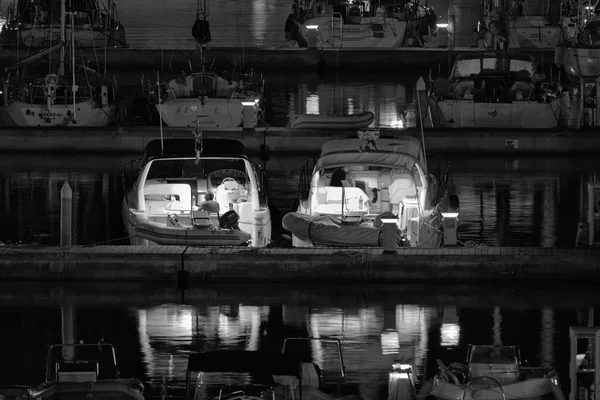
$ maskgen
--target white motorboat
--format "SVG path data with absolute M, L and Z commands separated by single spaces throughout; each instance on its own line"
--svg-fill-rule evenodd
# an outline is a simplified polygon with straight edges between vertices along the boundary
M 292 244 L 298 248 L 316 245 L 335 246 L 381 246 L 382 219 L 395 219 L 398 233 L 398 241 L 402 246 L 433 247 L 439 246 L 443 237 L 441 229 L 443 212 L 452 212 L 455 219 L 458 215 L 458 199 L 455 195 L 449 177 L 450 163 L 440 180 L 428 173 L 421 142 L 413 137 L 400 137 L 393 139 L 379 139 L 379 131 L 359 131 L 359 140 L 353 139 L 332 140 L 324 144 L 319 158 L 309 160 L 300 174 L 299 203 L 296 212 L 283 216 L 283 227 L 292 233 Z
M 546 78 L 537 68 L 537 62 L 530 54 L 517 52 L 498 51 L 496 52 L 472 52 L 460 54 L 455 61 L 449 79 L 438 78 L 434 81 L 428 97 L 429 105 L 428 119 L 425 123 L 437 128 L 491 128 L 514 129 L 551 129 L 556 127 L 560 120 L 560 97 L 558 92 L 551 89 L 547 84 L 541 82 Z
M 0 27 L 0 47 L 9 48 L 45 48 L 61 42 L 61 15 L 60 2 L 39 0 L 14 0 L 8 4 L 5 24 Z M 68 36 L 74 28 L 78 48 L 127 47 L 125 29 L 118 16 L 115 2 L 111 0 L 107 2 L 96 0 L 77 1 L 69 1 L 67 11 L 76 13 L 75 25 L 69 24 L 68 28 Z
M 470 345 L 467 357 L 467 364 L 453 363 L 448 366 L 438 359 L 439 370 L 432 382 L 430 393 L 439 400 L 454 400 L 458 399 L 471 400 L 492 400 L 496 399 L 515 400 L 538 400 L 545 399 L 564 400 L 556 372 L 552 368 L 532 367 L 521 366 L 519 347 L 515 346 Z
M 122 215 L 131 243 L 135 245 L 152 245 L 229 246 L 236 245 L 265 246 L 271 240 L 271 217 L 266 195 L 267 183 L 266 176 L 262 168 L 248 159 L 243 144 L 234 140 L 209 139 L 201 141 L 194 139 L 161 139 L 148 142 L 144 159 L 131 161 L 122 168 L 121 173 L 125 194 L 122 207 Z M 205 201 L 209 191 L 214 199 L 207 207 Z
M 62 0 L 61 41 L 10 66 L 7 70 L 12 71 L 25 66 L 35 68 L 43 58 L 60 51 L 60 55 L 56 57 L 57 65 L 48 60 L 48 74 L 24 81 L 17 78 L 23 74 L 9 74 L 2 81 L 2 95 L 0 99 L 0 126 L 15 127 L 58 127 L 63 128 L 104 127 L 117 123 L 119 104 L 118 88 L 115 80 L 95 71 L 83 63 L 76 60 L 76 29 L 65 20 L 74 21 L 73 12 L 67 13 L 66 0 Z M 70 26 L 70 36 L 65 36 L 66 26 Z

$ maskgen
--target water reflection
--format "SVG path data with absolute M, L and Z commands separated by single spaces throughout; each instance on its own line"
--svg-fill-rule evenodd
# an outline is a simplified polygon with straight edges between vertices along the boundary
M 72 331 L 74 340 L 96 340 L 99 331 L 105 341 L 116 345 L 122 376 L 139 375 L 150 389 L 152 399 L 160 390 L 164 378 L 171 398 L 182 398 L 188 356 L 191 352 L 224 349 L 264 350 L 275 351 L 281 348 L 283 338 L 291 336 L 341 339 L 348 381 L 366 399 L 385 399 L 388 369 L 393 359 L 412 364 L 420 381 L 436 372 L 435 359 L 439 358 L 446 363 L 464 359 L 468 343 L 520 345 L 524 358 L 534 365 L 552 366 L 565 374 L 568 355 L 568 326 L 578 323 L 577 304 L 565 309 L 563 299 L 574 298 L 567 288 L 553 289 L 531 293 L 532 298 L 556 299 L 556 305 L 521 308 L 482 305 L 485 294 L 470 302 L 461 300 L 462 306 L 434 300 L 431 305 L 422 305 L 418 299 L 413 302 L 399 302 L 396 297 L 403 292 L 415 291 L 425 301 L 431 301 L 430 293 L 451 293 L 454 289 L 465 296 L 476 287 L 451 288 L 442 286 L 427 290 L 409 285 L 377 286 L 365 302 L 364 292 L 352 287 L 313 287 L 309 290 L 281 288 L 288 295 L 275 300 L 264 285 L 201 287 L 186 292 L 183 304 L 161 298 L 161 290 L 175 299 L 178 295 L 176 289 L 143 285 L 44 285 L 31 284 L 1 285 L 3 301 L 0 318 L 12 324 L 4 324 L 0 332 L 4 340 L 10 339 L 16 352 L 26 347 L 34 350 L 27 363 L 15 365 L 11 375 L 0 374 L 0 383 L 38 383 L 44 378 L 40 367 L 32 373 L 31 365 L 43 365 L 45 347 L 60 340 L 62 330 Z M 332 378 L 340 375 L 337 348 L 329 343 L 311 341 L 306 353 Z M 515 296 L 524 297 L 535 288 L 528 287 L 519 294 L 486 288 L 482 289 L 494 304 L 508 304 Z M 39 334 L 22 335 L 24 326 L 29 332 L 43 331 Z M 597 293 L 575 288 L 581 295 Z M 597 298 L 587 304 L 600 303 Z M 47 317 L 37 318 L 41 312 Z

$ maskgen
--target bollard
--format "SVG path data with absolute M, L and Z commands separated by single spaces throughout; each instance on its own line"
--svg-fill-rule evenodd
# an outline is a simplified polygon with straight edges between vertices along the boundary
M 444 247 L 453 246 L 457 246 L 457 236 L 458 218 L 459 212 L 449 212 L 447 213 L 442 213 L 443 220 L 442 221 L 443 230 L 444 238 L 443 243 Z
M 61 196 L 60 224 L 60 246 L 71 246 L 72 228 L 72 191 L 67 181 L 62 186 L 60 197 Z
M 381 218 L 381 222 L 383 223 L 383 234 L 384 254 L 396 254 L 396 238 L 397 224 L 398 218 L 391 218 Z

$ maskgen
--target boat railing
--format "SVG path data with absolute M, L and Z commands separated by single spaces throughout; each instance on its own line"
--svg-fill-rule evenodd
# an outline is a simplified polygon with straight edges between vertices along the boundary
M 299 193 L 301 201 L 306 201 L 309 197 L 313 172 L 319 156 L 313 156 L 307 160 L 301 170 L 299 182 Z
M 123 189 L 124 193 L 127 193 L 131 188 L 135 182 L 139 174 L 141 165 L 143 158 L 139 158 L 130 161 L 123 165 L 120 170 L 119 175 Z

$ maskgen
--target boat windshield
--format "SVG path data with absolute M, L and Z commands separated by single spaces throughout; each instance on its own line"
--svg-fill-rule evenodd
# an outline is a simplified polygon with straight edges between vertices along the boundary
M 153 160 L 150 164 L 146 180 L 163 180 L 174 181 L 208 179 L 212 187 L 216 187 L 221 184 L 224 179 L 231 178 L 243 185 L 248 184 L 248 178 L 245 160 L 237 158 L 203 158 L 198 161 L 194 158 L 187 158 L 185 159 L 159 159 Z
M 244 372 L 202 372 L 198 374 L 193 400 L 203 400 L 223 398 L 228 398 L 240 396 L 252 396 L 266 399 L 274 397 L 271 390 L 275 385 L 274 376 L 269 374 L 261 375 Z
M 479 364 L 514 364 L 517 360 L 517 349 L 513 346 L 473 346 L 469 362 Z
M 532 76 L 534 72 L 534 65 L 531 60 L 507 59 L 492 57 L 485 57 L 483 58 L 458 60 L 455 65 L 452 77 L 455 79 L 466 78 L 488 71 L 492 71 L 499 74 L 508 74 L 512 72 L 518 72 L 522 74 L 527 71 L 528 76 Z

